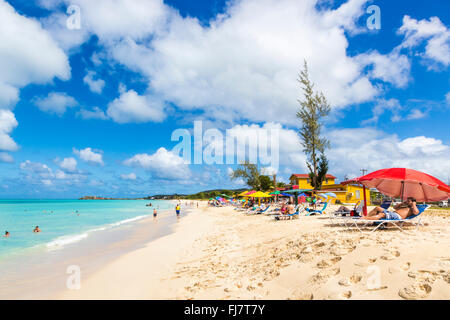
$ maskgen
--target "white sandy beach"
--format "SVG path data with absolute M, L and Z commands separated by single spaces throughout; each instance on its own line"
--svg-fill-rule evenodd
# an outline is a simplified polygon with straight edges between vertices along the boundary
M 58 299 L 450 299 L 450 253 L 449 220 L 446 213 L 427 213 L 422 220 L 426 225 L 417 232 L 411 227 L 405 232 L 394 230 L 381 230 L 372 234 L 348 231 L 331 223 L 325 216 L 302 217 L 292 221 L 277 221 L 265 216 L 248 216 L 234 211 L 231 207 L 211 208 L 203 206 L 182 219 L 173 233 L 148 243 L 145 247 L 121 256 L 82 281 L 81 290 L 66 291 L 54 297 Z

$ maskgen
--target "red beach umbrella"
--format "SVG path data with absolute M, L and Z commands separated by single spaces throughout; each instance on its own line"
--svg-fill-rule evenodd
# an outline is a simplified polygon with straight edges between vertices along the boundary
M 353 182 L 358 182 L 369 188 L 376 188 L 382 193 L 391 197 L 401 198 L 402 200 L 407 197 L 414 197 L 417 201 L 424 202 L 445 200 L 450 198 L 450 187 L 438 179 L 430 175 L 416 170 L 404 168 L 390 168 L 376 171 L 349 181 L 348 183 Z

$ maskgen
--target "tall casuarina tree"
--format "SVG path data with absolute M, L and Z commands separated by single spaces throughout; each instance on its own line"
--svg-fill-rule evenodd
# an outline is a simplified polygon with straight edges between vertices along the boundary
M 331 108 L 326 98 L 323 93 L 314 91 L 314 85 L 309 78 L 307 62 L 305 60 L 304 68 L 300 73 L 298 81 L 303 91 L 304 97 L 302 100 L 298 99 L 300 106 L 296 116 L 301 120 L 301 127 L 299 132 L 301 136 L 301 143 L 303 147 L 303 151 L 307 157 L 307 165 L 310 171 L 309 175 L 311 179 L 311 184 L 316 191 L 320 189 L 328 171 L 328 161 L 325 155 L 325 150 L 330 147 L 330 143 L 325 137 L 321 137 L 322 119 L 329 115 Z

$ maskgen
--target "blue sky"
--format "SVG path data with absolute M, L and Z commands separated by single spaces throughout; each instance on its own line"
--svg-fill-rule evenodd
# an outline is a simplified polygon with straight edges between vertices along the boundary
M 279 179 L 287 181 L 291 173 L 306 173 L 305 158 L 296 132 L 301 125 L 295 116 L 301 92 L 295 79 L 306 58 L 315 87 L 324 92 L 332 106 L 332 113 L 325 122 L 324 133 L 332 143 L 327 155 L 330 161 L 330 172 L 340 179 L 358 175 L 363 167 L 371 171 L 387 167 L 402 166 L 424 171 L 447 182 L 450 178 L 450 96 L 449 75 L 450 55 L 449 2 L 444 0 L 416 1 L 315 0 L 167 1 L 154 0 L 108 1 L 0 0 L 0 66 L 0 198 L 73 198 L 85 195 L 120 196 L 140 196 L 162 193 L 188 193 L 221 187 L 236 188 L 243 186 L 242 181 L 230 181 L 228 174 L 235 164 L 187 165 L 172 149 L 177 143 L 170 140 L 173 130 L 185 128 L 192 131 L 194 121 L 202 121 L 205 129 L 215 128 L 224 133 L 227 129 L 242 135 L 276 128 L 280 133 L 279 166 L 266 171 L 277 171 Z M 366 23 L 371 14 L 366 11 L 371 4 L 380 7 L 381 29 L 370 30 Z M 79 9 L 80 28 L 67 28 L 67 22 L 75 15 L 66 13 L 70 4 Z

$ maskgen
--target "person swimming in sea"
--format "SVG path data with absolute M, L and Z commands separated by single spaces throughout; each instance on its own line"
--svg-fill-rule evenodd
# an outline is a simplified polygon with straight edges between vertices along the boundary
M 37 225 L 33 231 L 34 233 L 38 233 L 41 232 L 41 231 Z
M 5 235 L 2 237 L 9 237 L 10 236 L 10 232 L 6 231 L 5 230 Z

